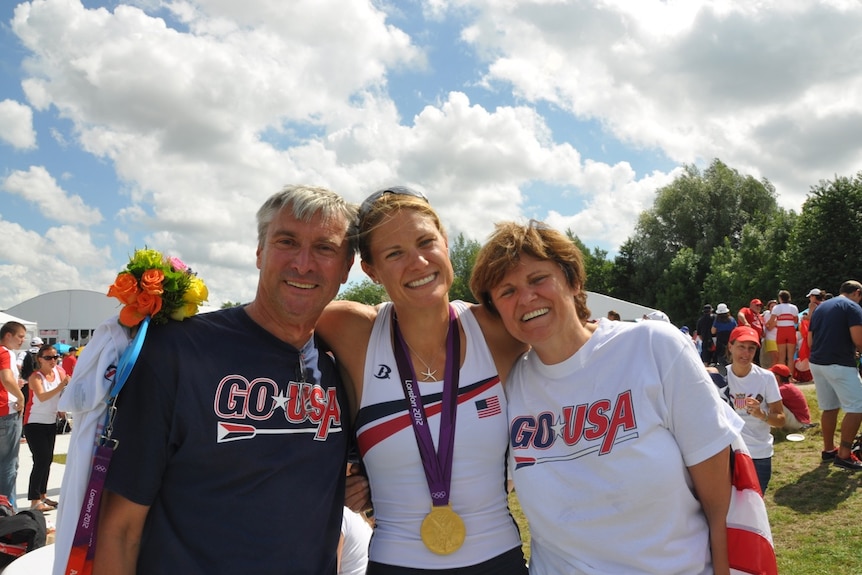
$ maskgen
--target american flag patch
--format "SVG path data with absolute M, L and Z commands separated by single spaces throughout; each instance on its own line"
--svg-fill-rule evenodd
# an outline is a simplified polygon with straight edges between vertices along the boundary
M 489 398 L 476 401 L 475 404 L 479 418 L 483 418 L 501 414 L 501 408 L 499 399 L 496 395 Z

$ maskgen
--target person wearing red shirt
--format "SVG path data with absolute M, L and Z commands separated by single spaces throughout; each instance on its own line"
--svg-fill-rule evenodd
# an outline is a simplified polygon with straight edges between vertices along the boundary
M 781 429 L 787 432 L 795 432 L 812 426 L 810 418 L 809 406 L 803 393 L 797 386 L 790 382 L 791 373 L 789 367 L 783 364 L 775 364 L 770 369 L 775 376 L 778 383 L 784 409 L 785 419 L 785 424 Z
M 62 368 L 67 374 L 71 376 L 77 363 L 77 348 L 72 346 L 64 357 L 62 361 Z
M 763 304 L 761 300 L 755 298 L 750 301 L 749 307 L 744 307 L 740 309 L 737 316 L 738 324 L 751 327 L 757 332 L 762 343 L 765 331 L 765 325 L 761 313 Z M 755 364 L 760 365 L 760 347 L 758 346 L 754 359 Z

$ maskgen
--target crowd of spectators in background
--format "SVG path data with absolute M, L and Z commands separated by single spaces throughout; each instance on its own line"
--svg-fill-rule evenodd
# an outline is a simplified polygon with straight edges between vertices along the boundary
M 724 382 L 738 377 L 737 369 L 728 369 L 739 362 L 738 354 L 728 347 L 738 329 L 747 328 L 746 339 L 753 347 L 752 365 L 771 371 L 776 380 L 781 396 L 780 402 L 759 399 L 760 409 L 749 412 L 756 418 L 788 433 L 801 431 L 817 424 L 811 421 L 808 404 L 797 384 L 814 383 L 820 409 L 824 446 L 821 460 L 849 470 L 862 470 L 862 463 L 850 449 L 862 423 L 862 367 L 859 360 L 862 347 L 862 308 L 858 305 L 862 295 L 862 285 L 852 279 L 841 284 L 838 297 L 819 288 L 811 288 L 806 295 L 807 305 L 801 310 L 793 303 L 790 292 L 783 289 L 764 306 L 759 298 L 753 298 L 747 307 L 741 307 L 735 315 L 726 303 L 719 303 L 714 310 L 711 304 L 704 304 L 695 330 L 691 335 L 697 346 L 704 365 L 719 374 Z M 839 408 L 846 412 L 840 430 L 841 438 L 836 448 L 834 436 Z M 737 409 L 743 409 L 750 398 L 735 397 Z M 777 416 L 779 410 L 783 412 L 782 419 Z

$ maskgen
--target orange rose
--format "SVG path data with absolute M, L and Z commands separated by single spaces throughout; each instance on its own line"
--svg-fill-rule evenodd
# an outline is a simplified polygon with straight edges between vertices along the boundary
M 126 305 L 132 304 L 136 301 L 138 293 L 138 284 L 136 278 L 131 273 L 123 272 L 117 276 L 114 283 L 109 288 L 107 296 L 116 298 Z
M 162 299 L 159 295 L 155 295 L 144 292 L 140 294 L 139 293 L 136 304 L 138 313 L 153 316 L 161 310 L 162 306 Z
M 143 291 L 149 294 L 160 295 L 163 293 L 163 286 L 164 274 L 162 270 L 158 269 L 148 269 L 143 272 L 141 279 L 141 286 Z
M 135 327 L 144 319 L 145 315 L 140 313 L 135 305 L 131 304 L 132 305 L 127 305 L 122 308 L 119 314 L 119 322 L 126 327 Z
M 119 315 L 120 324 L 130 327 L 136 326 L 148 315 L 153 316 L 161 310 L 162 306 L 162 298 L 158 295 L 154 295 L 143 292 L 137 296 L 136 302 L 124 306 Z

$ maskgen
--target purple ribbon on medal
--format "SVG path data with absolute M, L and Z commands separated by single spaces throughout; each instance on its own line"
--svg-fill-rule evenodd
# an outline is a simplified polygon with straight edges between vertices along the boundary
M 409 405 L 408 410 L 432 500 L 433 506 L 448 506 L 452 471 L 460 364 L 460 337 L 458 331 L 458 321 L 454 309 L 449 305 L 449 325 L 446 344 L 446 362 L 444 376 L 440 427 L 437 452 L 435 450 L 424 407 L 416 381 L 415 372 L 407 354 L 407 347 L 397 323 L 397 317 L 393 312 L 394 352 L 405 397 Z

